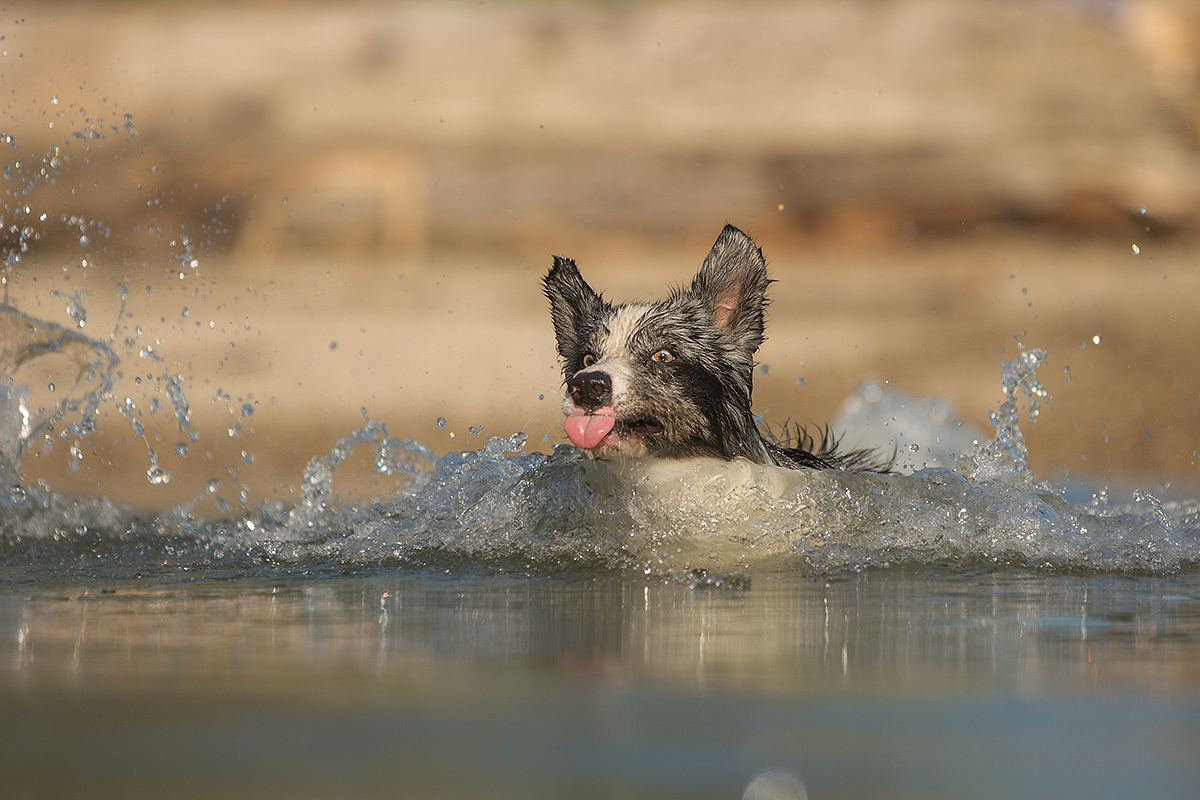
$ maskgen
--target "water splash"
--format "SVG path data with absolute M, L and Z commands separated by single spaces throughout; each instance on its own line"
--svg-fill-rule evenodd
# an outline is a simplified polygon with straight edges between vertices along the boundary
M 517 558 L 543 564 L 599 564 L 673 577 L 698 585 L 732 585 L 759 569 L 797 569 L 824 572 L 908 564 L 1004 565 L 1038 569 L 1173 572 L 1200 564 L 1200 501 L 1164 503 L 1142 494 L 1134 506 L 1114 508 L 1102 499 L 1086 505 L 1074 505 L 1046 487 L 1034 487 L 1019 423 L 1022 396 L 1033 421 L 1046 394 L 1035 373 L 1045 354 L 1034 349 L 1001 366 L 1005 403 L 992 414 L 996 435 L 963 459 L 958 471 L 925 468 L 911 475 L 857 475 L 834 471 L 795 471 L 737 461 L 591 461 L 572 447 L 560 447 L 551 455 L 507 455 L 524 441 L 492 438 L 482 450 L 448 454 L 437 461 L 432 475 L 391 501 L 371 507 L 335 508 L 327 503 L 330 461 L 309 465 L 320 487 L 304 510 L 322 518 L 325 531 L 341 531 L 318 546 L 322 556 L 357 563 L 428 558 L 430 553 L 489 560 Z M 274 558 L 296 558 L 299 551 L 274 549 Z
M 74 321 L 77 327 L 81 330 L 86 326 L 87 318 L 87 311 L 82 299 L 88 294 L 85 290 L 75 289 L 70 297 L 65 310 L 66 314 Z M 51 297 L 62 298 L 67 298 L 65 293 L 57 290 L 53 290 L 49 293 Z
M 153 485 L 164 485 L 170 482 L 171 475 L 160 466 L 156 450 L 147 435 L 143 423 L 137 418 L 141 413 L 136 407 L 132 399 L 127 396 L 123 402 L 117 404 L 118 411 L 127 418 L 137 436 L 142 439 L 146 447 L 149 464 L 146 474 L 148 481 Z
M 69 416 L 75 418 L 60 434 L 61 438 L 84 437 L 94 429 L 97 408 L 113 387 L 119 357 L 109 346 L 57 325 L 30 317 L 8 305 L 0 305 L 0 472 L 4 473 L 6 485 L 14 482 L 21 459 L 30 445 L 40 437 L 50 437 L 55 426 Z
M 165 377 L 166 391 L 177 420 L 179 433 L 187 433 L 191 427 L 191 413 L 190 404 L 182 386 L 182 379 L 178 375 L 167 373 Z
M 1001 362 L 1001 383 L 1005 399 L 998 410 L 988 412 L 995 429 L 995 436 L 975 452 L 962 457 L 958 466 L 960 472 L 975 481 L 983 483 L 1002 481 L 1012 483 L 1022 488 L 1029 488 L 1035 482 L 1028 466 L 1028 450 L 1019 425 L 1020 414 L 1019 397 L 1023 394 L 1031 422 L 1036 422 L 1040 409 L 1040 402 L 1048 398 L 1048 392 L 1037 379 L 1036 371 L 1046 356 L 1045 350 L 1035 348 L 1021 351 L 1014 360 Z
M 1003 404 L 992 416 L 996 435 L 950 469 L 921 469 L 910 475 L 856 475 L 834 471 L 794 471 L 737 461 L 593 461 L 574 447 L 558 447 L 552 454 L 524 453 L 525 434 L 491 438 L 478 450 L 435 455 L 416 442 L 398 440 L 363 411 L 365 423 L 308 463 L 297 503 L 264 502 L 233 517 L 204 518 L 195 513 L 195 503 L 147 517 L 116 508 L 101 498 L 70 498 L 20 484 L 17 468 L 26 447 L 72 417 L 78 418 L 59 435 L 87 436 L 98 404 L 110 396 L 118 357 L 107 345 L 2 305 L 3 360 L 0 365 L 0 490 L 0 564 L 106 564 L 113 571 L 191 569 L 255 575 L 290 570 L 360 568 L 389 564 L 468 563 L 477 568 L 634 569 L 700 586 L 742 586 L 759 569 L 826 573 L 907 564 L 1012 565 L 1033 569 L 1172 572 L 1200 565 L 1200 502 L 1163 502 L 1144 492 L 1130 506 L 1114 507 L 1102 494 L 1080 506 L 1033 482 L 1020 424 L 1022 400 L 1032 421 L 1047 394 L 1035 375 L 1045 353 L 1033 349 L 1002 365 Z M 360 444 L 373 448 L 375 471 L 404 478 L 403 488 L 369 504 L 338 501 L 334 491 L 338 468 Z M 143 412 L 131 398 L 116 405 L 148 447 L 150 482 L 168 481 L 140 418 Z M 190 407 L 178 376 L 166 375 L 164 388 L 180 431 L 190 430 Z M 60 369 L 39 400 L 33 390 L 54 358 Z M 234 408 L 245 419 L 254 406 L 240 401 Z M 876 405 L 894 407 L 883 386 Z M 214 496 L 220 485 L 213 481 L 204 496 Z
M 526 435 L 519 433 L 509 437 L 493 437 L 480 450 L 448 453 L 437 460 L 430 472 L 401 495 L 368 508 L 360 506 L 329 508 L 325 524 L 342 535 L 321 543 L 317 549 L 321 556 L 359 564 L 399 560 L 418 563 L 445 558 L 502 564 L 511 560 L 560 568 L 590 564 L 628 565 L 636 561 L 643 533 L 631 514 L 629 488 L 610 470 L 570 447 L 557 448 L 553 454 L 521 453 Z M 274 552 L 278 556 L 296 557 L 297 553 Z
M 436 460 L 431 451 L 411 440 L 400 441 L 389 436 L 385 424 L 372 421 L 365 408 L 361 410 L 366 424 L 339 439 L 329 454 L 311 459 L 305 469 L 301 489 L 302 497 L 292 509 L 288 518 L 288 528 L 294 531 L 314 530 L 331 509 L 334 475 L 337 468 L 359 444 L 367 444 L 375 449 L 375 470 L 381 474 L 407 476 L 419 485 L 429 477 L 431 464 Z
M 858 386 L 846 400 L 830 426 L 846 450 L 863 448 L 883 453 L 895 453 L 894 468 L 907 474 L 930 467 L 952 467 L 962 455 L 972 453 L 984 437 L 971 425 L 960 420 L 948 403 L 935 397 L 917 398 L 892 390 L 885 384 L 875 380 L 867 380 Z

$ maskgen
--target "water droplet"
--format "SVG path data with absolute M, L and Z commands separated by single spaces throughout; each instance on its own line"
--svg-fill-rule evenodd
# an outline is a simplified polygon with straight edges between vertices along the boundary
M 250 417 L 254 413 L 254 409 L 251 403 L 247 402 L 242 405 L 241 410 L 241 415 L 244 417 Z
M 1101 340 L 1101 334 L 1097 333 L 1092 338 L 1092 342 L 1095 344 L 1099 344 Z
M 186 431 L 190 425 L 190 405 L 181 384 L 181 378 L 176 375 L 165 375 L 166 391 L 175 413 L 179 431 Z
M 87 312 L 82 300 L 82 295 L 87 293 L 76 289 L 73 294 L 72 300 L 67 309 L 67 313 L 76 323 L 79 328 L 84 328 L 86 324 Z
M 445 427 L 447 421 L 445 417 L 437 417 L 436 423 L 438 427 Z
M 187 444 L 183 442 L 180 442 L 176 444 L 175 450 L 179 456 L 183 457 L 187 456 L 189 452 L 189 448 Z
M 920 448 L 919 444 L 913 443 L 908 448 L 910 452 L 915 453 L 919 452 Z
M 769 374 L 770 364 L 761 364 L 759 368 L 760 374 L 765 375 Z
M 796 380 L 796 384 L 799 386 L 804 386 L 806 382 L 805 378 L 803 377 L 797 377 Z
M 329 345 L 329 349 L 330 351 L 334 351 L 338 348 L 338 343 L 335 341 L 331 341 Z
M 255 461 L 254 455 L 246 451 L 241 451 L 241 456 L 243 461 L 248 465 L 253 465 Z
M 1141 206 L 1139 209 L 1139 214 L 1140 216 L 1144 216 L 1147 214 L 1147 210 L 1145 206 Z
M 51 382 L 51 383 L 48 384 L 48 391 L 50 392 L 54 392 L 55 390 L 55 384 Z
M 163 485 L 169 483 L 170 478 L 170 474 L 156 464 L 147 470 L 147 477 L 150 483 L 154 485 Z
M 741 800 L 806 800 L 807 796 L 805 787 L 798 777 L 786 770 L 770 770 L 755 777 L 746 787 Z
M 469 432 L 474 435 L 479 435 L 482 429 L 480 426 L 469 426 Z
M 1134 243 L 1131 247 L 1132 252 L 1134 255 L 1138 255 L 1140 253 L 1140 249 L 1138 245 Z

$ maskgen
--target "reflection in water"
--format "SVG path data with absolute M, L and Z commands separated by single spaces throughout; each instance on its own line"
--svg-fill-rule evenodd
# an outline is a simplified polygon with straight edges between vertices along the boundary
M 831 579 L 762 576 L 752 589 L 702 590 L 671 582 L 606 573 L 577 578 L 446 578 L 380 577 L 274 585 L 192 584 L 154 587 L 67 588 L 6 597 L 0 618 L 7 628 L 0 648 L 13 668 L 7 682 L 110 689 L 187 683 L 193 691 L 287 691 L 323 675 L 372 681 L 419 675 L 439 685 L 449 669 L 462 671 L 462 680 L 485 680 L 494 669 L 552 668 L 564 674 L 661 680 L 677 686 L 750 688 L 771 692 L 801 692 L 828 687 L 901 690 L 1002 685 L 1025 690 L 1103 685 L 1200 688 L 1200 587 L 1177 596 L 1175 583 L 1115 578 L 1046 577 L 1020 573 L 943 576 L 875 572 Z
M 86 784 L 89 796 L 156 794 L 194 783 L 196 796 L 521 796 L 736 797 L 766 770 L 789 770 L 812 796 L 881 796 L 898 779 L 916 796 L 946 796 L 947 787 L 986 787 L 972 796 L 1013 796 L 1054 778 L 1079 749 L 1109 782 L 1098 798 L 1132 791 L 1148 771 L 1168 790 L 1198 777 L 1195 762 L 1171 756 L 1200 747 L 1200 586 L 1194 577 L 1165 579 L 1051 576 L 1016 571 L 957 575 L 892 570 L 821 579 L 768 574 L 755 577 L 751 588 L 698 589 L 641 575 L 591 572 L 555 577 L 452 575 L 437 571 L 315 581 L 182 583 L 144 588 L 130 584 L 8 590 L 0 599 L 0 714 L 26 736 L 0 759 L 0 780 L 32 789 L 30 796 L 69 794 Z M 998 771 L 986 761 L 989 747 L 1024 753 L 1034 737 L 1043 749 L 1018 772 Z M 941 752 L 930 772 L 913 774 L 910 759 L 926 759 Z M 210 772 L 210 758 L 228 759 L 229 772 Z M 1094 784 L 1067 780 L 1067 798 Z

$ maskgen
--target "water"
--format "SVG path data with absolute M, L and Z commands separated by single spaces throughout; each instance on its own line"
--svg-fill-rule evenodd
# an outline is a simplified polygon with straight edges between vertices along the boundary
M 0 594 L 4 678 L 0 693 L 9 740 L 0 756 L 0 777 L 16 796 L 376 797 L 738 797 L 756 775 L 778 769 L 800 777 L 811 797 L 994 798 L 1191 797 L 1199 775 L 1200 705 L 1196 694 L 1200 589 L 1194 579 L 911 568 L 847 573 L 827 578 L 772 572 L 756 574 L 751 586 L 698 588 L 621 571 L 503 574 L 496 565 L 459 564 L 424 568 L 378 567 L 355 576 L 215 580 L 184 572 L 165 578 L 26 586 Z
M 1151 574 L 1190 572 L 1200 563 L 1200 501 L 1161 502 L 1149 492 L 1137 492 L 1133 504 L 1111 504 L 1102 492 L 1081 504 L 1032 479 L 1019 423 L 1022 395 L 1032 420 L 1045 393 L 1035 373 L 1045 354 L 1032 349 L 1001 365 L 1005 402 L 992 416 L 996 434 L 965 452 L 928 455 L 956 466 L 924 468 L 886 476 L 825 471 L 796 471 L 716 460 L 593 462 L 572 446 L 557 447 L 552 454 L 524 453 L 525 434 L 491 438 L 483 448 L 438 457 L 417 442 L 394 440 L 384 424 L 370 420 L 341 439 L 329 454 L 310 460 L 296 504 L 264 503 L 241 516 L 205 518 L 190 504 L 148 515 L 123 510 L 100 498 L 70 497 L 19 482 L 18 461 L 33 440 L 46 440 L 55 422 L 62 425 L 61 439 L 74 440 L 95 425 L 90 418 L 111 387 L 117 358 L 104 344 L 0 306 L 0 322 L 6 331 L 4 364 L 15 365 L 2 381 L 10 438 L 0 446 L 0 464 L 11 488 L 1 498 L 5 521 L 0 567 L 21 574 L 82 560 L 96 576 L 120 579 L 143 573 L 166 574 L 190 561 L 219 576 L 258 578 L 265 566 L 275 575 L 298 569 L 323 571 L 451 560 L 481 567 L 515 563 L 531 569 L 633 570 L 670 579 L 736 582 L 764 569 L 818 575 L 876 567 L 938 565 Z M 338 503 L 332 489 L 337 466 L 358 446 L 375 448 L 375 470 L 402 478 L 406 487 L 373 503 Z M 896 429 L 922 430 L 926 442 L 954 442 L 959 427 L 950 414 L 932 424 L 919 409 L 911 427 L 902 415 L 904 397 L 867 385 L 855 406 L 876 405 Z M 39 358 L 70 355 L 56 404 L 34 405 L 16 370 Z M 177 381 L 168 376 L 167 389 L 181 432 L 188 428 L 187 402 Z M 870 436 L 870 414 L 846 436 L 860 440 Z M 149 481 L 162 479 L 148 438 Z M 141 423 L 129 414 L 134 431 L 145 440 Z M 116 402 L 123 415 L 132 401 Z
M 74 329 L 29 315 L 12 304 L 7 289 L 40 233 L 20 227 L 6 265 L 0 403 L 0 788 L 15 797 L 654 797 L 721 798 L 1192 797 L 1200 777 L 1200 504 L 1137 491 L 1129 503 L 1112 502 L 1103 490 L 1041 485 L 1031 476 L 1021 424 L 1031 424 L 1047 394 L 1036 376 L 1044 353 L 1023 348 L 999 370 L 1004 397 L 990 437 L 966 430 L 948 407 L 864 383 L 836 423 L 849 444 L 892 444 L 906 469 L 893 476 L 787 471 L 739 462 L 595 463 L 572 447 L 527 453 L 524 433 L 490 438 L 482 448 L 437 455 L 370 418 L 309 464 L 295 498 L 206 507 L 203 496 L 179 506 L 138 512 L 96 495 L 72 495 L 23 479 L 21 465 L 37 448 L 66 447 L 77 461 L 102 409 L 113 408 L 145 446 L 149 483 L 171 480 L 144 421 L 158 413 L 170 420 L 185 470 L 195 435 L 187 386 L 123 312 L 107 339 L 81 290 L 58 291 Z M 374 451 L 373 467 L 399 487 L 371 503 L 341 500 L 332 489 L 340 465 L 356 447 Z M 134 400 L 113 388 L 133 352 L 154 395 Z M 235 437 L 256 406 L 218 391 Z M 198 266 L 194 240 L 177 235 L 170 252 L 185 270 Z M 63 223 L 86 232 L 99 226 L 71 217 Z
M 1200 503 L 1160 501 L 1146 492 L 1122 506 L 1099 494 L 1080 504 L 1031 479 L 1019 427 L 1021 399 L 1037 409 L 1039 351 L 1025 351 L 1003 368 L 1006 403 L 992 415 L 997 433 L 968 451 L 954 415 L 868 384 L 848 403 L 850 435 L 871 438 L 870 406 L 932 445 L 927 457 L 955 465 L 890 476 L 787 471 L 735 462 L 597 464 L 570 447 L 526 454 L 521 433 L 441 457 L 369 420 L 308 466 L 298 503 L 265 503 L 243 514 L 205 518 L 191 505 L 146 514 L 12 480 L 21 454 L 56 423 L 76 437 L 103 398 L 114 363 L 106 346 L 5 307 L 6 350 L 8 364 L 73 353 L 58 405 L 31 407 L 28 387 L 5 383 L 7 490 L 0 498 L 0 703 L 9 742 L 0 754 L 0 783 L 22 797 L 798 797 L 1190 797 L 1200 775 Z M 338 465 L 356 447 L 374 448 L 376 470 L 402 478 L 405 487 L 375 503 L 339 503 L 331 489 Z M 187 427 L 187 404 L 170 381 L 179 427 Z

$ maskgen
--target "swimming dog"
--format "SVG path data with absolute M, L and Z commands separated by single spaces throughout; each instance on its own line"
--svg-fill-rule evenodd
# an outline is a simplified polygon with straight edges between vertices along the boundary
M 892 462 L 867 450 L 839 451 L 837 439 L 825 428 L 817 443 L 800 427 L 777 438 L 758 429 L 751 408 L 754 355 L 764 340 L 766 290 L 770 281 L 761 249 L 740 229 L 726 224 L 688 289 L 675 290 L 660 302 L 611 304 L 585 282 L 573 260 L 557 255 L 544 281 L 565 378 L 564 429 L 572 443 L 597 457 L 646 456 L 673 459 L 712 457 L 729 461 L 741 457 L 759 464 L 783 467 L 888 472 Z

